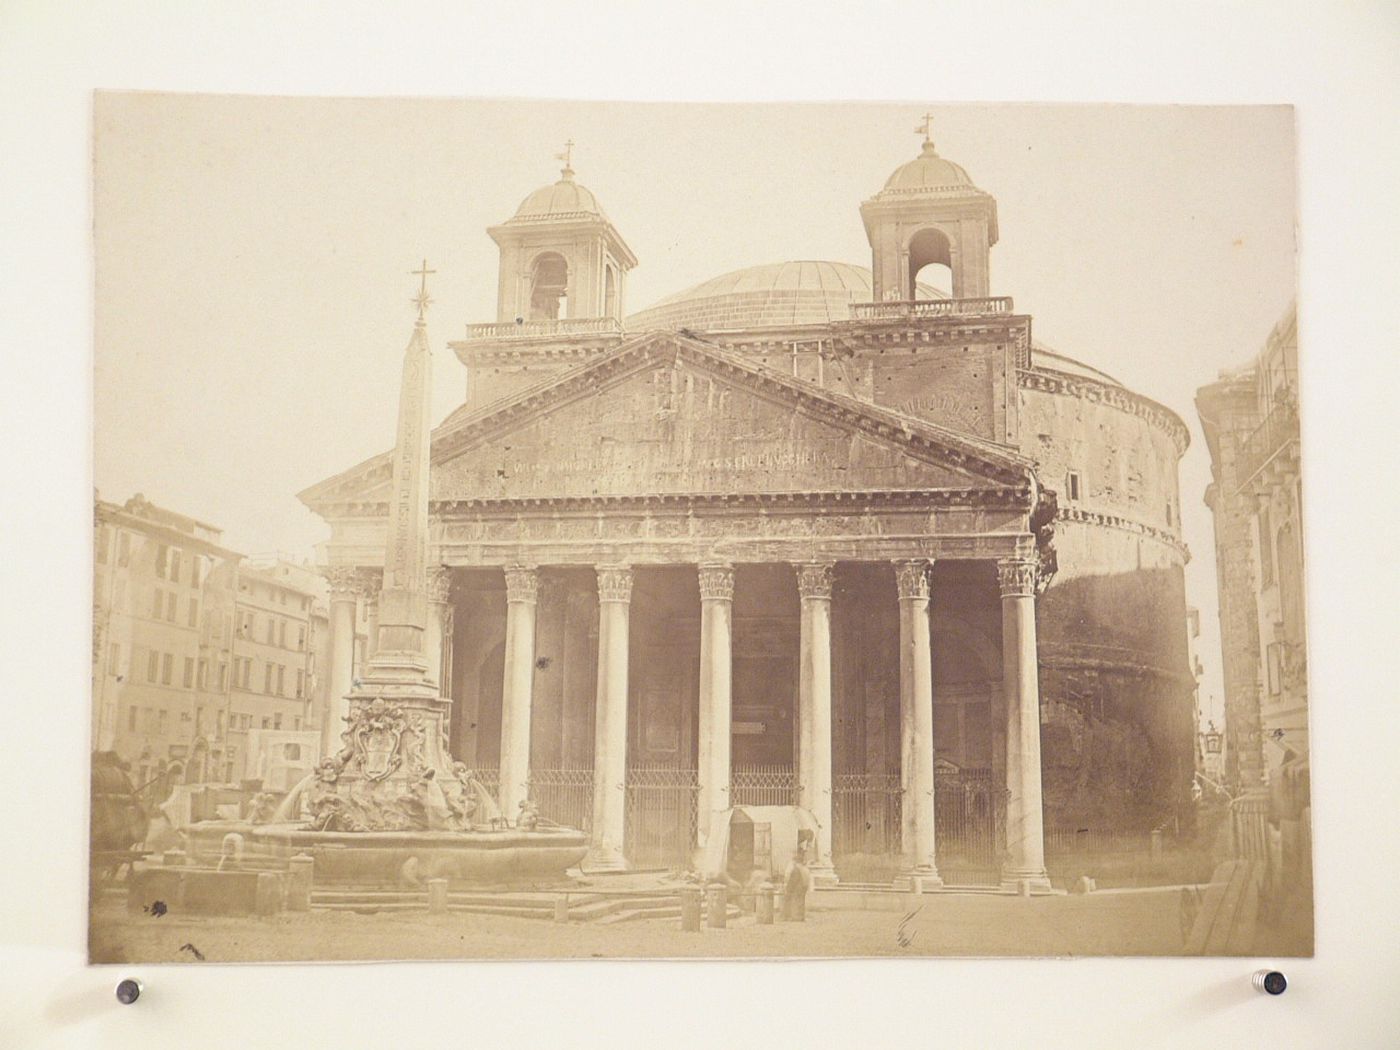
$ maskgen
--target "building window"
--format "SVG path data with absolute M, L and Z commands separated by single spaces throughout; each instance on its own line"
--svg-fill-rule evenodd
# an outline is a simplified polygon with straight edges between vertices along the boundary
M 1267 689 L 1270 696 L 1279 696 L 1282 691 L 1283 644 L 1278 642 L 1268 644 L 1266 652 Z
M 304 651 L 306 646 L 306 627 L 302 625 L 298 627 L 298 634 L 297 647 L 298 651 Z
M 276 676 L 276 693 L 280 696 L 285 695 L 285 665 L 278 665 Z
M 294 729 L 301 730 L 302 726 L 302 720 L 300 716 L 297 716 L 293 718 Z
M 295 694 L 298 699 L 303 698 L 304 694 L 305 680 L 305 672 L 299 669 L 296 674 L 296 692 Z
M 261 721 L 261 728 L 266 729 L 271 728 L 271 718 L 264 716 Z
M 190 567 L 190 583 L 192 587 L 197 588 L 201 585 L 203 573 L 203 557 L 197 555 L 192 557 Z
M 249 688 L 252 660 L 248 657 L 243 658 L 243 665 L 241 679 L 241 687 L 245 690 Z
M 265 672 L 263 690 L 264 694 L 270 694 L 272 691 L 273 666 L 268 662 L 265 666 Z
M 118 549 L 118 563 L 119 567 L 128 567 L 130 560 L 130 534 L 119 530 L 117 547 Z
M 108 673 L 112 676 L 118 676 L 118 670 L 120 658 L 120 646 L 117 642 L 109 645 L 108 662 Z
M 172 684 L 173 674 L 173 654 L 166 653 L 162 655 L 161 664 L 161 684 L 168 686 Z
M 170 550 L 170 562 L 169 579 L 173 582 L 178 583 L 180 579 L 181 559 L 181 551 L 177 548 Z
M 156 576 L 164 580 L 167 576 L 168 547 L 161 543 L 157 548 L 154 567 Z
M 208 665 L 206 659 L 201 658 L 198 663 L 198 687 L 203 690 L 207 689 L 208 681 Z
M 285 621 L 279 621 L 278 640 L 278 646 L 285 648 L 286 646 L 286 632 L 287 622 Z
M 96 561 L 100 564 L 106 564 L 108 560 L 109 534 L 109 528 L 104 524 L 99 524 L 96 530 L 95 542 L 96 546 Z
M 274 714 L 273 721 L 273 728 L 277 730 L 282 729 L 283 715 L 279 712 Z
M 173 592 L 166 594 L 166 618 L 168 622 L 174 623 L 177 619 L 177 595 Z
M 1269 586 L 1274 582 L 1275 570 L 1273 552 L 1273 534 L 1270 524 L 1269 508 L 1265 507 L 1260 509 L 1257 520 L 1259 555 L 1260 562 L 1261 582 L 1262 586 Z
M 1081 493 L 1082 487 L 1081 476 L 1078 471 L 1070 470 L 1067 475 L 1067 496 L 1069 500 L 1078 501 L 1081 497 Z
M 147 675 L 147 681 L 153 684 L 157 682 L 159 671 L 159 655 L 156 651 L 152 650 L 148 652 Z
M 164 607 L 164 596 L 161 589 L 158 587 L 154 589 L 152 608 L 152 617 L 156 619 L 161 618 Z
M 276 625 L 273 619 L 269 618 L 267 625 L 266 640 L 269 645 L 275 644 L 276 630 Z
M 188 626 L 193 628 L 198 626 L 199 604 L 198 599 L 192 598 L 189 600 L 188 619 Z
M 227 689 L 227 676 L 228 668 L 226 664 L 220 663 L 218 670 L 218 690 L 224 693 Z
M 183 670 L 183 688 L 190 689 L 194 687 L 195 665 L 195 658 L 186 656 L 184 659 Z

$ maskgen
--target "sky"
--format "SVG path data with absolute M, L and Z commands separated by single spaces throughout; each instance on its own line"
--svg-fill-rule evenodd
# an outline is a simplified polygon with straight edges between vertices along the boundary
M 1287 107 L 838 104 L 699 105 L 534 101 L 292 99 L 132 93 L 99 95 L 95 113 L 95 482 L 102 497 L 120 502 L 134 493 L 219 526 L 235 550 L 309 555 L 329 530 L 297 501 L 294 493 L 392 445 L 400 357 L 411 331 L 419 260 L 429 262 L 436 419 L 461 404 L 466 372 L 446 344 L 462 337 L 466 323 L 495 320 L 497 250 L 484 229 L 509 217 L 527 193 L 558 178 L 557 152 L 572 138 L 574 167 L 641 261 L 629 277 L 628 312 L 731 269 L 795 258 L 870 264 L 858 208 L 921 144 L 914 125 L 929 110 L 936 145 L 998 201 L 1000 241 L 991 254 L 991 289 L 1031 316 L 1036 340 L 1107 372 L 1180 414 L 1193 436 L 1180 470 L 1189 602 L 1202 609 L 1203 706 L 1218 713 L 1221 695 L 1211 517 L 1202 500 L 1210 465 L 1193 407 L 1195 390 L 1256 353 L 1295 295 L 1296 254 L 1293 112 Z

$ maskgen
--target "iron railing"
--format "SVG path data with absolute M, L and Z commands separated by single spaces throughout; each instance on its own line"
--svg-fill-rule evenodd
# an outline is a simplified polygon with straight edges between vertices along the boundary
M 1004 787 L 994 783 L 991 769 L 962 769 L 958 770 L 935 770 L 935 820 L 937 863 L 945 881 L 967 883 L 995 879 L 1000 870 L 1005 836 L 1005 815 L 1008 793 Z
M 555 824 L 587 831 L 591 828 L 594 774 L 592 769 L 573 768 L 551 769 L 532 769 L 529 776 L 529 791 L 531 799 L 538 804 L 540 817 Z
M 661 866 L 685 869 L 691 866 L 697 833 L 699 783 L 697 770 L 642 766 L 628 768 L 626 783 L 625 853 L 634 866 Z
M 1288 398 L 1277 403 L 1268 413 L 1260 424 L 1244 441 L 1240 449 L 1238 476 L 1241 480 L 1241 488 L 1248 484 L 1275 457 L 1291 443 L 1296 446 L 1299 439 L 1299 419 L 1295 400 Z
M 774 765 L 755 765 L 751 766 L 733 766 L 731 772 L 731 797 L 733 805 L 769 805 L 786 806 L 796 804 L 798 785 L 794 769 L 788 766 Z
M 867 854 L 877 856 L 897 856 L 901 849 L 902 790 L 899 773 L 841 773 L 833 777 L 833 852 L 837 855 Z
M 1044 833 L 1044 848 L 1047 856 L 1057 856 L 1074 853 L 1083 854 L 1105 854 L 1146 853 L 1151 849 L 1151 834 L 1147 831 L 1133 831 L 1127 832 L 1083 827 L 1047 828 Z

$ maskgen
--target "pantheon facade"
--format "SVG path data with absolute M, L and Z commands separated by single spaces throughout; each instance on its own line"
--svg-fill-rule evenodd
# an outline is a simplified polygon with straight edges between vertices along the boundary
M 1131 834 L 1181 823 L 1189 796 L 1194 738 L 1177 477 L 1188 434 L 1177 415 L 1094 368 L 1039 345 L 1010 297 L 990 294 L 990 254 L 999 237 L 996 200 L 928 141 L 857 209 L 871 244 L 871 268 L 818 260 L 759 266 L 724 275 L 627 315 L 626 278 L 638 259 L 569 166 L 488 233 L 500 250 L 498 315 L 450 345 L 469 372 L 465 401 L 432 433 L 429 660 L 451 705 L 449 749 L 494 785 L 506 815 L 532 797 L 544 818 L 590 830 L 594 866 L 683 866 L 718 814 L 737 804 L 800 804 L 819 824 L 818 877 L 856 881 L 890 872 L 1043 888 L 1060 844 L 1075 833 Z M 391 451 L 308 488 L 300 498 L 329 524 L 333 698 L 349 693 L 356 614 L 373 618 L 391 489 Z M 945 276 L 948 293 L 923 283 L 931 272 Z M 330 738 L 342 712 L 330 709 L 323 720 Z

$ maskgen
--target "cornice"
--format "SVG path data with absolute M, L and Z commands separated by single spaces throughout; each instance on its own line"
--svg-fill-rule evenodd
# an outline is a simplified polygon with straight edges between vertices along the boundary
M 1120 529 L 1138 534 L 1169 546 L 1180 554 L 1184 562 L 1190 560 L 1190 550 L 1177 534 L 1130 518 L 1089 510 L 1075 506 L 1060 506 L 1055 521 L 1065 521 Z
M 1029 369 L 1021 368 L 1017 374 L 1018 386 L 1046 393 L 1076 397 L 1092 402 L 1106 404 L 1119 410 L 1143 419 L 1169 435 L 1177 449 L 1178 456 L 1184 455 L 1190 443 L 1189 431 L 1179 415 L 1162 404 L 1123 388 L 1091 379 L 1039 368 Z

